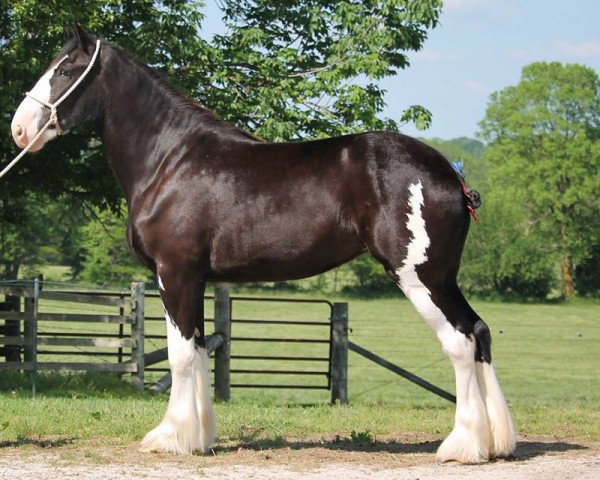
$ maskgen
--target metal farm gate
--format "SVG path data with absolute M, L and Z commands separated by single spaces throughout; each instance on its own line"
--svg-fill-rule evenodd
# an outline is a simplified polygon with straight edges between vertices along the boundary
M 347 304 L 337 304 L 321 299 L 272 298 L 243 296 L 230 296 L 227 288 L 216 286 L 214 297 L 206 295 L 205 299 L 214 300 L 214 317 L 205 316 L 207 333 L 212 328 L 214 334 L 207 336 L 207 344 L 215 337 L 226 339 L 214 352 L 215 362 L 214 373 L 215 399 L 223 401 L 229 400 L 233 388 L 332 390 L 338 380 L 345 380 L 336 374 L 334 331 L 334 320 L 341 315 L 347 315 Z M 164 376 L 153 385 L 152 390 L 163 391 L 170 386 L 169 365 L 155 366 L 166 360 L 167 350 L 163 347 L 146 355 L 146 372 L 165 372 Z M 248 304 L 261 304 L 259 316 L 248 314 Z M 147 335 L 148 340 L 166 342 L 164 335 Z M 147 322 L 164 320 L 162 316 L 146 316 Z M 332 401 L 341 401 L 337 394 L 332 396 Z M 275 309 L 266 307 L 276 305 Z

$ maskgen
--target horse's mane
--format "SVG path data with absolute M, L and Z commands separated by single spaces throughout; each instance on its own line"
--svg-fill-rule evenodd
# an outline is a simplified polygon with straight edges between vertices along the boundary
M 203 119 L 212 125 L 217 125 L 231 132 L 256 141 L 265 141 L 254 134 L 222 120 L 212 111 L 202 105 L 197 101 L 176 87 L 165 78 L 162 73 L 151 67 L 131 53 L 121 48 L 111 45 L 110 46 L 113 50 L 143 72 L 146 77 L 163 93 L 164 93 L 177 108 L 191 112 L 196 115 L 200 115 Z

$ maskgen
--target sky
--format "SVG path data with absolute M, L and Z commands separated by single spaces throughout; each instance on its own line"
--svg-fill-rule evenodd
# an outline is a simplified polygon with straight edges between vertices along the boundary
M 555 61 L 585 64 L 600 73 L 600 0 L 445 0 L 439 26 L 431 31 L 420 52 L 409 52 L 410 67 L 394 76 L 382 80 L 381 84 L 387 91 L 383 116 L 398 120 L 403 110 L 411 105 L 418 104 L 430 109 L 433 116 L 431 128 L 421 132 L 411 125 L 402 127 L 403 133 L 430 138 L 452 139 L 462 136 L 474 137 L 478 130 L 478 122 L 484 117 L 489 96 L 493 92 L 518 83 L 523 66 L 536 61 Z M 220 13 L 214 0 L 207 0 L 204 34 L 221 30 Z

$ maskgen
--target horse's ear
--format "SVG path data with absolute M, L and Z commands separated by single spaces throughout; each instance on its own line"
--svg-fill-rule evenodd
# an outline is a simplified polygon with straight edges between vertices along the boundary
M 78 45 L 83 51 L 87 52 L 91 49 L 88 47 L 93 46 L 94 42 L 77 21 L 74 25 L 74 35 L 77 39 Z

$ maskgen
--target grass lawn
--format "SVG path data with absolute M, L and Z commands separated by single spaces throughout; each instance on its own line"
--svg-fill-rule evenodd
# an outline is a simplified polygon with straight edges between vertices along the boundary
M 588 441 L 600 441 L 600 303 L 591 301 L 576 300 L 565 304 L 513 304 L 486 302 L 473 302 L 475 308 L 492 329 L 494 362 L 520 433 L 582 438 Z M 325 390 L 233 389 L 231 403 L 216 405 L 220 435 L 238 441 L 276 441 L 280 438 L 349 436 L 351 431 L 370 432 L 375 436 L 414 431 L 416 440 L 422 435 L 444 435 L 452 428 L 454 406 L 351 352 L 349 356 L 349 392 L 351 405 L 329 406 L 329 392 Z M 165 410 L 167 396 L 137 393 L 117 377 L 106 375 L 42 375 L 39 380 L 37 397 L 32 400 L 26 376 L 0 372 L 0 440 L 45 436 L 61 436 L 80 439 L 101 436 L 113 441 L 139 439 L 159 422 Z M 350 313 L 350 340 L 454 393 L 453 372 L 437 341 L 406 300 L 398 298 L 372 300 L 329 298 L 334 301 L 348 301 Z M 286 304 L 249 302 L 233 302 L 234 319 L 255 318 L 321 320 L 327 318 L 329 311 L 324 305 L 297 304 L 292 309 Z M 325 345 L 234 342 L 232 354 L 327 356 Z M 328 338 L 328 328 L 233 324 L 232 337 L 293 337 Z M 232 383 L 252 383 L 325 385 L 325 375 L 265 375 L 232 373 Z M 232 360 L 232 369 L 293 369 L 323 372 L 328 368 L 324 362 L 271 363 L 253 360 Z M 72 324 L 40 324 L 40 334 L 56 330 L 115 331 L 114 326 Z M 162 311 L 158 301 L 147 301 L 148 315 L 160 315 Z M 164 322 L 148 322 L 148 333 L 164 333 Z M 147 352 L 165 345 L 165 341 L 154 339 L 146 343 Z M 47 302 L 39 307 L 48 311 L 65 309 L 63 305 Z M 212 304 L 206 302 L 207 317 L 212 314 Z M 76 361 L 88 361 L 78 356 Z

